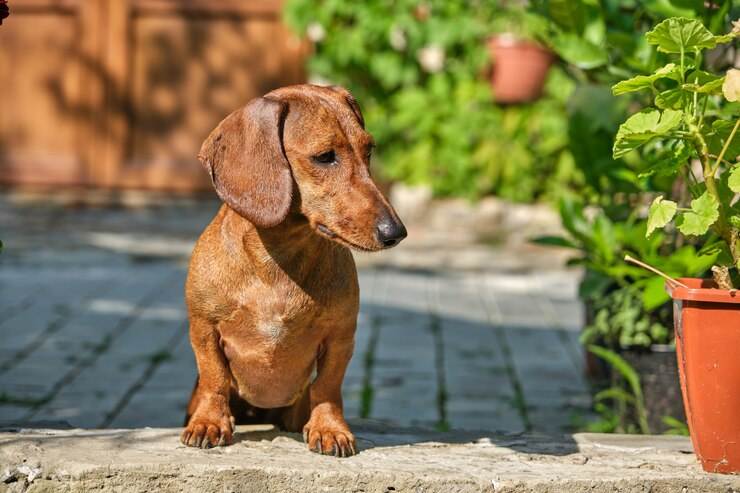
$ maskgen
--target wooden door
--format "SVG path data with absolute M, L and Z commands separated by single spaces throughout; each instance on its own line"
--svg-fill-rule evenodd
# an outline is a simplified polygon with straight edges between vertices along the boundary
M 102 135 L 99 129 L 91 125 L 94 113 L 99 115 L 103 99 L 102 88 L 95 85 L 84 62 L 96 59 L 98 46 L 96 23 L 99 15 L 99 2 L 26 0 L 10 2 L 11 16 L 0 27 L 0 180 L 28 184 L 52 183 L 62 185 L 66 184 L 87 183 L 92 148 L 91 143 Z
M 221 118 L 250 99 L 283 85 L 304 81 L 303 61 L 307 48 L 280 23 L 280 2 L 271 0 L 65 0 L 61 1 L 15 0 L 11 3 L 11 15 L 0 29 L 0 182 L 25 185 L 82 185 L 109 188 L 147 188 L 165 190 L 189 191 L 207 188 L 210 184 L 195 157 L 202 141 Z

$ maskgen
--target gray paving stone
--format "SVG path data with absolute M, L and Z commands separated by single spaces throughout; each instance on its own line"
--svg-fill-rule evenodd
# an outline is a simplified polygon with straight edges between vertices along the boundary
M 580 301 L 576 300 L 559 301 L 548 297 L 544 297 L 540 299 L 549 312 L 548 314 L 555 325 L 565 330 L 573 332 L 580 332 L 585 322 L 585 315 L 583 305 Z
M 367 305 L 381 305 L 384 311 L 390 312 L 387 316 L 394 317 L 393 308 L 402 316 L 404 312 L 421 313 L 428 313 L 430 304 L 429 287 L 431 275 L 383 270 L 378 272 L 378 284 L 383 287 L 367 293 L 362 292 L 362 296 Z M 379 304 L 378 300 L 383 300 Z
M 172 341 L 181 338 L 185 334 L 184 313 L 180 303 L 174 301 L 172 292 L 165 289 L 157 295 L 158 299 L 141 311 L 139 316 L 99 355 L 92 365 L 85 368 L 59 391 L 52 401 L 45 405 L 34 415 L 34 419 L 50 420 L 63 419 L 75 426 L 101 426 L 129 390 L 142 376 L 152 363 L 168 357 Z
M 365 361 L 369 347 L 372 329 L 369 318 L 362 310 L 358 318 L 358 325 L 355 337 L 355 347 L 353 355 L 348 366 L 343 384 L 343 403 L 345 416 L 355 418 L 361 416 L 362 398 L 362 394 L 365 383 L 366 368 L 365 367 Z
M 570 401 L 575 397 L 589 396 L 588 388 L 581 375 L 577 372 L 558 337 L 551 331 L 512 329 L 505 332 L 512 351 L 514 364 L 527 406 L 529 418 L 533 429 L 547 431 L 559 430 L 563 424 L 562 420 L 553 420 L 563 414 L 560 410 L 569 406 Z M 538 407 L 538 412 L 534 412 L 534 407 Z
M 0 323 L 19 312 L 28 309 L 37 299 L 42 287 L 38 282 L 28 283 L 20 286 L 0 279 Z
M 431 319 L 429 311 L 429 279 L 425 276 L 383 273 L 383 306 L 389 306 L 381 320 L 372 378 L 373 398 L 371 418 L 398 423 L 430 426 L 440 420 L 437 398 L 438 378 L 435 357 L 435 341 L 430 327 Z M 410 294 L 400 295 L 403 290 Z
M 192 388 L 192 381 L 190 387 L 186 388 L 175 387 L 155 389 L 146 388 L 136 393 L 124 411 L 111 422 L 109 427 L 114 428 L 168 427 L 183 427 L 188 402 Z
M 129 273 L 129 277 L 108 279 L 110 289 L 101 289 L 101 294 L 94 294 L 87 302 L 81 301 L 81 306 L 75 306 L 73 314 L 63 325 L 38 342 L 31 352 L 4 373 L 0 390 L 10 395 L 12 399 L 33 400 L 37 402 L 53 397 L 78 376 L 76 372 L 86 361 L 95 359 L 99 353 L 109 350 L 108 338 L 117 336 L 116 332 L 128 318 L 134 316 L 132 309 L 138 302 L 146 302 L 147 292 L 141 289 L 141 282 L 150 283 L 163 282 L 163 275 L 173 270 L 157 268 L 134 274 L 130 269 L 123 273 Z M 72 387 L 72 397 L 45 403 L 46 406 L 57 406 L 66 419 L 70 414 L 69 408 L 75 403 L 78 408 L 93 409 L 92 413 L 102 411 L 100 396 L 107 396 L 100 389 L 84 393 L 90 405 L 83 405 Z M 117 310 L 101 310 L 99 306 L 110 306 L 111 301 L 119 303 Z M 43 409 L 35 407 L 29 411 L 29 418 L 43 413 Z M 92 426 L 93 422 L 80 418 L 79 422 Z M 66 295 L 54 294 L 57 298 Z M 111 272 L 120 276 L 121 272 Z
M 490 326 L 489 310 L 486 306 L 484 278 L 478 274 L 461 274 L 455 275 L 435 276 L 436 289 L 433 298 L 433 311 L 442 319 L 448 319 L 475 322 L 483 326 Z
M 453 279 L 441 279 L 437 285 L 437 295 L 438 301 L 435 305 L 439 318 L 443 336 L 447 418 L 451 427 L 462 429 L 493 429 L 523 431 L 524 425 L 514 404 L 514 389 L 506 367 L 506 362 L 483 304 L 479 276 Z
M 160 363 L 151 376 L 116 415 L 108 425 L 113 428 L 127 428 L 147 426 L 164 426 L 177 427 L 183 424 L 186 409 L 191 393 L 197 372 L 195 363 L 187 336 L 182 336 L 171 346 L 171 356 Z
M 187 250 L 214 212 L 194 206 L 190 209 L 164 208 L 133 211 L 93 209 L 77 211 L 34 209 L 23 222 L 0 209 L 0 225 L 14 240 L 0 257 L 0 334 L 6 342 L 0 350 L 0 417 L 17 417 L 35 406 L 38 419 L 66 419 L 83 426 L 98 426 L 116 405 L 111 426 L 179 426 L 197 372 L 187 336 L 183 295 Z M 509 265 L 517 252 L 503 252 L 496 266 L 478 266 L 486 271 L 409 270 L 395 267 L 390 256 L 359 272 L 362 302 L 354 355 L 345 377 L 344 396 L 347 417 L 360 416 L 364 399 L 371 404 L 371 418 L 434 427 L 444 414 L 447 424 L 459 428 L 521 431 L 524 426 L 520 413 L 523 404 L 534 430 L 554 430 L 567 425 L 571 415 L 589 409 L 589 393 L 582 378 L 583 352 L 578 339 L 584 316 L 577 295 L 578 274 L 562 270 L 516 271 Z M 156 297 L 141 308 L 142 298 L 160 284 Z M 467 253 L 437 251 L 437 258 Z M 41 400 L 51 395 L 53 400 L 40 407 Z M 492 259 L 490 251 L 480 258 Z M 152 365 L 153 356 L 163 359 Z
M 28 412 L 28 406 L 5 403 L 0 406 L 0 426 L 20 423 L 27 414 Z

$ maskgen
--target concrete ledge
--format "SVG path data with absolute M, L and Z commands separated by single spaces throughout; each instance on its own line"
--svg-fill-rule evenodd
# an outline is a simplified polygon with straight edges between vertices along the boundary
M 178 442 L 179 429 L 91 430 L 59 430 L 25 429 L 0 433 L 0 491 L 62 491 L 219 492 L 256 491 L 285 492 L 536 492 L 654 492 L 740 492 L 740 477 L 703 474 L 685 437 L 580 434 L 551 437 L 535 435 L 502 435 L 468 432 L 437 433 L 411 429 L 389 429 L 367 422 L 354 427 L 362 451 L 358 456 L 346 459 L 319 456 L 308 452 L 298 435 L 278 433 L 267 427 L 239 427 L 234 446 L 208 450 L 188 449 Z

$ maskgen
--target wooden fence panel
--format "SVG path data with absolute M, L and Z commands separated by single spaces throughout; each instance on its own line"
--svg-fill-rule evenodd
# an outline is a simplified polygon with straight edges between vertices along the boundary
M 83 185 L 110 188 L 148 188 L 164 190 L 191 191 L 210 187 L 195 157 L 203 139 L 222 117 L 252 98 L 282 85 L 302 82 L 305 78 L 303 64 L 307 46 L 290 34 L 280 21 L 280 1 L 136 0 L 94 0 L 66 1 L 16 0 L 11 4 L 11 16 L 0 29 L 0 183 L 28 185 Z

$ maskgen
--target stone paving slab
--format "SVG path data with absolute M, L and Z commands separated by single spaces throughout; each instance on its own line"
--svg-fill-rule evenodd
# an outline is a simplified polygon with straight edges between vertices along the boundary
M 499 313 L 500 299 L 509 300 L 496 288 L 486 290 L 486 277 L 476 274 L 450 275 L 372 269 L 361 271 L 362 299 L 355 354 L 349 368 L 344 390 L 347 415 L 401 424 L 433 427 L 482 428 L 514 432 L 527 430 L 560 431 L 569 426 L 573 413 L 588 413 L 588 391 L 577 364 L 583 358 L 576 338 L 555 322 L 531 328 Z M 53 289 L 48 296 L 35 299 L 32 305 L 0 321 L 0 335 L 9 342 L 0 355 L 0 422 L 63 420 L 84 427 L 111 426 L 179 425 L 196 371 L 188 341 L 182 290 L 185 271 L 179 263 L 159 262 L 152 265 L 124 265 L 106 268 L 105 274 L 71 276 L 76 267 L 68 266 L 35 274 L 26 266 L 4 265 L 0 271 L 0 284 L 21 277 L 22 272 L 39 278 L 60 279 L 71 289 Z M 36 289 L 28 282 L 17 289 Z M 537 419 L 527 418 L 528 405 Z M 547 317 L 535 304 L 541 318 Z
M 139 209 L 68 209 L 45 205 L 19 206 L 0 197 L 0 230 L 6 247 L 0 256 L 0 412 L 0 422 L 29 424 L 40 421 L 64 421 L 82 427 L 180 426 L 197 371 L 187 335 L 183 296 L 188 254 L 197 235 L 210 220 L 219 204 L 194 202 Z M 439 429 L 461 428 L 509 431 L 560 431 L 569 428 L 573 415 L 588 415 L 591 395 L 582 375 L 583 353 L 577 339 L 582 323 L 582 311 L 576 292 L 578 272 L 562 270 L 545 258 L 533 263 L 540 267 L 524 269 L 510 258 L 522 253 L 477 245 L 458 237 L 447 245 L 423 236 L 426 229 L 417 224 L 409 240 L 397 249 L 374 255 L 358 255 L 361 303 L 355 352 L 345 377 L 344 398 L 346 416 Z M 452 271 L 434 263 L 444 248 L 468 267 Z M 415 256 L 413 265 L 399 261 L 398 253 Z
M 727 493 L 740 491 L 740 477 L 702 473 L 687 439 L 680 437 L 582 434 L 553 436 L 537 435 L 498 435 L 481 432 L 458 432 L 445 434 L 359 423 L 354 426 L 360 445 L 360 454 L 350 458 L 321 457 L 308 451 L 297 434 L 276 433 L 268 427 L 238 427 L 234 446 L 205 450 L 183 447 L 178 440 L 180 429 L 110 430 L 27 430 L 0 433 L 0 491 L 53 491 L 216 492 L 254 491 L 289 492 L 401 492 L 586 493 L 650 492 L 655 493 Z

